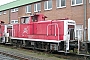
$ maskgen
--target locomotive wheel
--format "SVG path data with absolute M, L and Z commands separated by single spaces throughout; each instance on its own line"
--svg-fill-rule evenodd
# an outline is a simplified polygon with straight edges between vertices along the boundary
M 85 43 L 81 43 L 81 49 L 80 47 L 81 53 L 87 53 L 87 44 Z

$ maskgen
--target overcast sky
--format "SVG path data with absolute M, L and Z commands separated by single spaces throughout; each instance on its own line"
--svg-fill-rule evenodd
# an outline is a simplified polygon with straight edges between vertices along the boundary
M 0 6 L 1 5 L 11 2 L 16 0 L 1 0 L 0 2 Z

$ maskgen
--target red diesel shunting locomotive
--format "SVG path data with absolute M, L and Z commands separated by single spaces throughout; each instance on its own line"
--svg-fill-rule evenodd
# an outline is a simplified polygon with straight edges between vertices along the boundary
M 45 20 L 46 16 L 45 16 L 42 14 L 36 14 L 26 17 L 24 17 L 24 16 L 20 18 L 20 23 L 18 24 L 10 24 L 6 25 L 2 24 L 0 25 L 5 27 L 4 29 L 3 38 L 1 40 L 2 43 L 10 43 L 14 45 L 19 45 L 17 46 L 23 47 L 37 49 L 49 51 L 55 51 L 68 53 L 71 50 L 77 49 L 78 51 L 78 53 L 81 48 L 79 45 L 79 41 L 74 39 L 76 38 L 76 25 L 75 21 L 67 19 L 50 20 Z M 1 28 L 2 30 L 2 27 Z

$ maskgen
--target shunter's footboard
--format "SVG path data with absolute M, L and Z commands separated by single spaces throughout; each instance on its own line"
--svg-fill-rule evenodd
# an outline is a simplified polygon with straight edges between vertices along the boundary
M 87 50 L 90 55 L 90 42 L 88 43 L 87 44 Z

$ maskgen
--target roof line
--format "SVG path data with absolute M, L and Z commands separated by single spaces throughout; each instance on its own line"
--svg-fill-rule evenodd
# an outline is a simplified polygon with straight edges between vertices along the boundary
M 1 5 L 0 6 L 0 7 L 8 4 L 13 3 L 17 1 L 19 0 L 17 0 L 15 1 L 9 2 L 5 4 Z
M 6 10 L 17 7 L 21 6 L 32 3 L 37 2 L 42 0 L 15 0 L 17 1 L 13 1 L 6 4 L 0 6 L 0 11 Z

